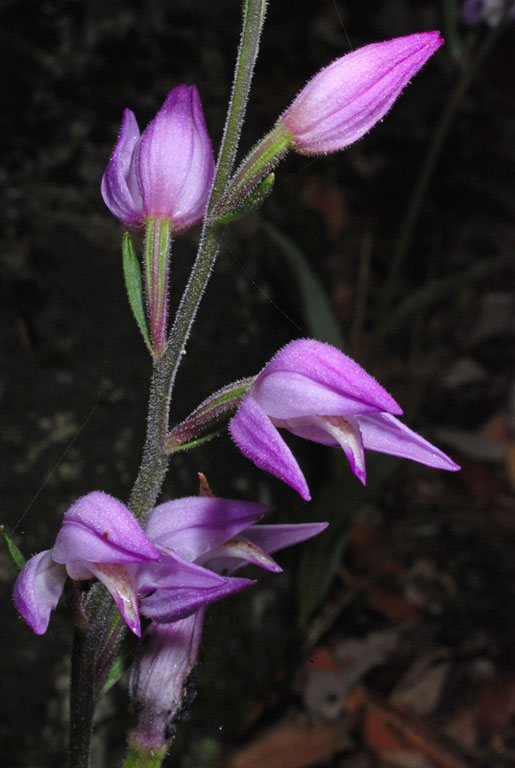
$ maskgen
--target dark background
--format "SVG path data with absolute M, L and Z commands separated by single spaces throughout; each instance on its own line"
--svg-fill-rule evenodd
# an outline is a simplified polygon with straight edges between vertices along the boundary
M 282 343 L 314 331 L 290 259 L 262 226 L 267 223 L 302 250 L 308 267 L 322 285 L 347 351 L 368 367 L 408 410 L 410 424 L 449 451 L 464 468 L 454 476 L 399 461 L 369 461 L 370 487 L 366 494 L 334 451 L 298 442 L 295 447 L 316 501 L 308 507 L 278 481 L 258 473 L 223 436 L 174 462 L 162 497 L 196 493 L 196 471 L 203 471 L 217 494 L 274 503 L 280 519 L 330 519 L 334 526 L 318 544 L 279 558 L 286 572 L 211 610 L 197 678 L 198 694 L 187 724 L 181 725 L 172 763 L 182 767 L 271 765 L 245 756 L 246 745 L 291 723 L 303 734 L 335 723 L 347 737 L 309 762 L 294 738 L 278 766 L 381 766 L 386 756 L 345 701 L 336 718 L 308 703 L 301 661 L 329 648 L 334 663 L 343 642 L 390 630 L 400 636 L 381 663 L 355 678 L 390 701 L 397 682 L 419 660 L 443 649 L 451 661 L 434 708 L 422 718 L 436 739 L 448 734 L 458 755 L 470 765 L 509 765 L 514 744 L 514 485 L 513 400 L 515 335 L 513 29 L 499 33 L 472 82 L 460 94 L 386 318 L 393 321 L 388 334 L 379 311 L 399 229 L 438 121 L 489 32 L 487 28 L 445 27 L 444 3 L 391 0 L 305 3 L 271 0 L 240 151 L 264 135 L 307 79 L 319 68 L 354 47 L 418 31 L 442 28 L 448 44 L 429 62 L 384 121 L 347 152 L 316 160 L 291 156 L 278 168 L 275 192 L 259 212 L 229 228 L 179 378 L 172 416 L 178 420 L 212 391 L 230 380 L 256 373 Z M 149 360 L 127 306 L 121 272 L 121 226 L 104 207 L 98 185 L 116 138 L 123 109 L 130 105 L 143 128 L 172 88 L 181 82 L 198 85 L 215 151 L 221 136 L 239 33 L 240 2 L 48 0 L 39 4 L 4 0 L 0 9 L 0 52 L 3 81 L 0 127 L 2 147 L 0 289 L 1 519 L 27 556 L 52 545 L 62 514 L 78 496 L 97 488 L 126 499 L 138 466 L 145 421 Z M 69 624 L 56 615 L 46 636 L 36 639 L 16 615 L 10 596 L 15 575 L 6 555 L 0 555 L 4 629 L 1 633 L 0 755 L 6 768 L 59 766 L 65 762 Z M 100 705 L 95 767 L 116 765 L 123 746 L 127 697 L 123 685 Z M 172 297 L 176 298 L 193 262 L 197 229 L 173 244 Z

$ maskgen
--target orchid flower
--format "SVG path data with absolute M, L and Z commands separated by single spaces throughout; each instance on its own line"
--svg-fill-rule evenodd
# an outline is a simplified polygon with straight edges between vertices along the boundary
M 171 219 L 171 233 L 180 234 L 202 219 L 209 195 L 214 172 L 214 159 L 198 92 L 195 86 L 181 85 L 172 90 L 158 113 L 141 135 L 134 113 L 129 109 L 125 110 L 118 140 L 102 180 L 102 196 L 109 210 L 129 228 L 138 230 L 147 218 Z
M 78 581 L 96 578 L 102 582 L 112 595 L 126 623 L 136 635 L 140 636 L 140 624 L 135 577 L 135 564 L 159 560 L 160 554 L 142 530 L 133 515 L 122 503 L 105 493 L 96 491 L 79 498 L 65 514 L 53 548 L 39 553 L 29 559 L 17 578 L 14 590 L 14 601 L 19 612 L 36 634 L 46 633 L 50 616 L 62 595 L 67 576 Z
M 295 458 L 278 431 L 281 427 L 300 437 L 330 446 L 340 446 L 348 459 L 352 470 L 362 483 L 366 483 L 365 449 L 410 459 L 436 468 L 454 471 L 460 468 L 445 454 L 396 418 L 403 410 L 385 389 L 357 363 L 330 345 L 312 339 L 301 339 L 290 343 L 278 352 L 259 374 L 243 399 L 236 414 L 230 422 L 231 435 L 243 454 L 259 467 L 273 474 L 294 488 L 306 500 L 310 499 L 307 482 Z
M 131 698 L 135 707 L 138 722 L 128 738 L 134 748 L 156 754 L 165 748 L 170 726 L 181 704 L 186 677 L 196 664 L 206 605 L 213 600 L 251 585 L 254 581 L 231 576 L 235 571 L 247 564 L 253 564 L 273 572 L 283 570 L 269 554 L 308 539 L 323 531 L 328 523 L 285 525 L 255 525 L 267 510 L 263 505 L 211 497 L 188 497 L 161 504 L 152 512 L 145 531 L 161 554 L 160 563 L 139 566 L 137 579 L 141 588 L 155 588 L 155 592 L 142 600 L 142 613 L 153 619 L 147 630 L 132 667 L 129 682 Z M 179 557 L 211 570 L 212 574 L 225 582 L 225 586 L 197 590 L 197 594 L 174 588 L 173 568 L 169 573 L 169 555 L 173 561 Z
M 269 509 L 261 504 L 210 497 L 195 496 L 172 500 L 156 507 L 147 521 L 145 532 L 160 554 L 160 562 L 142 564 L 137 570 L 138 593 L 142 596 L 141 613 L 154 621 L 166 624 L 180 619 L 202 606 L 252 585 L 254 580 L 232 577 L 233 572 L 248 562 L 276 573 L 282 570 L 269 554 L 322 532 L 327 524 L 287 525 L 254 525 Z M 176 578 L 178 563 L 184 572 L 189 567 L 192 579 L 186 587 Z M 193 582 L 198 575 L 198 583 Z

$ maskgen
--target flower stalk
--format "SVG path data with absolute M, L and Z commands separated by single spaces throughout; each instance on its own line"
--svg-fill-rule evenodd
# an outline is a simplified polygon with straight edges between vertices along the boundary
M 242 163 L 231 182 L 225 195 L 213 212 L 213 216 L 220 217 L 226 216 L 232 209 L 237 208 L 270 173 L 277 164 L 286 154 L 293 144 L 293 135 L 281 124 L 277 124 L 261 141 L 257 143 Z
M 169 409 L 175 378 L 189 334 L 218 252 L 219 230 L 217 225 L 206 217 L 195 263 L 177 312 L 167 347 L 161 357 L 154 358 L 148 412 L 147 429 L 141 465 L 129 499 L 129 508 L 142 523 L 156 503 L 168 466 L 169 459 L 163 448 L 168 428 Z M 223 194 L 232 170 L 237 149 L 266 10 L 266 0 L 246 0 L 244 4 L 243 24 L 232 92 L 215 178 L 207 208 L 209 214 Z M 102 656 L 102 647 L 98 645 L 98 624 L 93 618 L 95 614 L 88 612 L 91 618 L 87 630 L 77 630 L 74 642 L 71 698 L 72 720 L 69 755 L 71 768 L 90 768 L 90 743 L 94 703 L 93 698 L 94 683 L 98 661 Z M 158 768 L 165 754 L 146 755 L 131 747 L 124 768 Z M 112 622 L 105 614 L 112 600 L 100 584 L 90 590 L 98 597 L 97 617 L 103 617 L 105 635 Z M 117 644 L 121 644 L 126 628 L 120 625 Z M 109 639 L 110 647 L 116 645 L 111 632 Z M 96 655 L 92 658 L 92 648 L 96 648 Z
M 258 54 L 261 35 L 266 13 L 267 0 L 244 0 L 243 7 L 242 33 L 236 61 L 232 91 L 221 145 L 213 187 L 207 212 L 212 212 L 218 202 L 225 192 L 227 184 L 232 173 L 245 113 L 255 62 Z
M 135 744 L 129 743 L 129 749 L 122 768 L 159 768 L 166 754 L 167 748 L 158 751 L 152 750 L 146 750 Z

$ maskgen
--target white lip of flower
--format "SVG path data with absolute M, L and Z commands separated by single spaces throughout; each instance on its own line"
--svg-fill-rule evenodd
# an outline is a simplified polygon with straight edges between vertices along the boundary
M 278 428 L 288 428 L 295 432 L 295 428 L 304 428 L 312 426 L 320 429 L 329 435 L 340 445 L 351 464 L 357 477 L 364 483 L 366 478 L 366 472 L 365 457 L 362 438 L 357 417 L 332 415 L 331 416 L 314 414 L 307 417 L 302 417 L 286 419 L 271 419 Z
M 216 549 L 209 552 L 203 557 L 198 559 L 197 563 L 203 565 L 209 565 L 210 561 L 227 558 L 243 560 L 251 564 L 258 564 L 267 569 L 277 572 L 283 571 L 280 567 L 270 555 L 243 536 L 238 536 L 226 542 Z

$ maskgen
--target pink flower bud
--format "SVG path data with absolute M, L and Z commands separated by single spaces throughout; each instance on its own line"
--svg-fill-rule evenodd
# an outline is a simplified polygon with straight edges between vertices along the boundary
M 393 39 L 385 42 L 368 45 L 339 58 L 312 78 L 281 117 L 279 123 L 292 135 L 294 147 L 300 154 L 309 155 L 325 154 L 343 149 L 363 136 L 387 113 L 403 89 L 429 58 L 443 43 L 438 30 Z
M 214 172 L 214 160 L 197 87 L 182 85 L 171 91 L 157 115 L 141 135 L 133 111 L 125 109 L 119 138 L 102 179 L 102 196 L 109 210 L 129 228 L 138 229 L 147 217 L 169 219 L 172 223 L 172 232 L 176 234 L 184 231 L 202 219 L 209 195 Z

